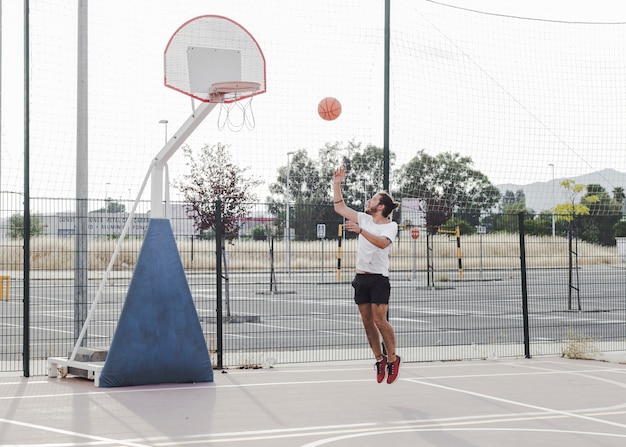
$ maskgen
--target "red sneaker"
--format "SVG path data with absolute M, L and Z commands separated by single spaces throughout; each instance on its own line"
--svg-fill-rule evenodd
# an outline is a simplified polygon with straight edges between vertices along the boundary
M 387 383 L 390 384 L 394 382 L 397 378 L 399 373 L 401 359 L 400 356 L 396 356 L 396 360 L 393 362 L 387 363 Z
M 384 380 L 386 373 L 388 365 L 387 363 L 387 359 L 384 355 L 381 360 L 376 362 L 375 366 L 377 377 L 377 382 L 380 383 Z

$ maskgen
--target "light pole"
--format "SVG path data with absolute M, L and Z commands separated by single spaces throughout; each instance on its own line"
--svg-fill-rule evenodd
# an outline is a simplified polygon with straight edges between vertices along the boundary
M 552 210 L 552 236 L 554 239 L 555 235 L 555 205 L 556 207 L 555 198 L 555 192 L 554 194 L 555 188 L 555 167 L 553 163 L 548 164 L 552 169 L 552 201 L 553 205 Z
M 104 196 L 105 201 L 104 206 L 105 204 L 105 211 L 108 207 L 107 208 L 108 194 L 108 188 L 111 183 L 110 182 L 106 182 L 105 185 L 105 198 Z
M 165 144 L 167 144 L 168 138 L 168 120 L 163 119 L 159 121 L 159 124 L 164 124 L 165 134 L 165 141 L 164 139 Z
M 291 236 L 290 227 L 290 155 L 294 155 L 295 151 L 287 152 L 287 171 L 286 194 L 285 193 L 286 201 L 286 226 L 285 230 L 286 234 L 286 270 L 289 275 L 290 273 L 290 240 Z
M 108 188 L 111 183 L 106 181 L 105 186 L 105 204 L 104 202 L 105 208 L 104 210 L 105 214 L 104 223 L 103 229 L 101 226 L 101 231 L 104 230 L 104 234 L 108 234 Z

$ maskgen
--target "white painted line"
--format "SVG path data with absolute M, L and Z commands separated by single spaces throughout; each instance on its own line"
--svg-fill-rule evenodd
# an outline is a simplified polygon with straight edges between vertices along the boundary
M 587 420 L 602 424 L 610 425 L 626 429 L 626 424 L 623 424 L 574 413 L 567 411 L 563 411 L 512 400 L 475 392 L 458 388 L 451 387 L 444 385 L 427 382 L 420 379 L 404 379 L 409 382 L 420 384 L 425 386 L 437 388 L 469 395 L 480 398 L 509 404 L 560 415 Z
M 66 430 L 54 428 L 36 424 L 27 423 L 0 418 L 0 424 L 14 425 L 38 430 L 67 435 L 90 440 L 131 447 L 152 447 L 145 444 L 140 444 L 133 442 L 128 442 L 111 438 L 106 438 L 101 436 L 93 435 Z

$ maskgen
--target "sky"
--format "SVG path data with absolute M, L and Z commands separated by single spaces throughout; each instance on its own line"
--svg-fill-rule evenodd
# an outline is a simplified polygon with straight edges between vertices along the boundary
M 278 168 L 288 162 L 287 152 L 304 148 L 313 156 L 326 142 L 355 140 L 382 146 L 382 95 L 374 90 L 382 84 L 380 35 L 383 0 L 365 0 L 361 2 L 323 2 L 322 8 L 307 9 L 305 4 L 269 0 L 265 2 L 251 1 L 183 0 L 176 2 L 160 0 L 91 0 L 89 4 L 90 24 L 89 196 L 134 200 L 152 158 L 160 151 L 166 134 L 170 138 L 192 113 L 191 99 L 163 86 L 163 52 L 172 33 L 187 20 L 205 14 L 223 15 L 240 23 L 256 38 L 264 52 L 267 65 L 267 92 L 252 101 L 256 129 L 234 132 L 216 130 L 216 113 L 212 113 L 188 141 L 196 148 L 207 142 L 223 141 L 231 145 L 235 159 L 267 183 L 275 179 Z M 72 198 L 75 186 L 75 160 L 76 2 L 56 0 L 31 0 L 31 44 L 33 48 L 31 91 L 32 194 Z M 2 0 L 2 107 L 0 185 L 3 191 L 22 191 L 23 104 L 22 1 Z M 626 10 L 618 0 L 576 1 L 547 0 L 541 1 L 447 0 L 439 2 L 414 1 L 424 11 L 436 10 L 438 4 L 503 15 L 545 20 L 595 22 L 626 22 Z M 494 183 L 546 181 L 555 174 L 549 154 L 537 153 L 538 161 L 525 169 L 503 172 L 490 160 L 498 149 L 495 145 L 483 152 L 470 148 L 478 168 L 487 172 Z M 323 122 L 316 114 L 317 101 L 326 96 L 336 96 L 342 100 L 343 115 L 335 122 Z M 564 165 L 556 162 L 557 177 L 578 174 L 605 167 L 608 163 L 597 166 L 587 163 L 584 153 L 567 171 Z M 186 171 L 184 160 L 178 153 L 171 161 L 170 174 L 175 177 Z M 408 133 L 397 141 L 399 146 L 412 144 L 410 123 L 401 130 Z M 350 52 L 335 44 L 337 36 L 348 41 L 357 36 Z M 576 142 L 560 141 L 569 146 L 577 159 Z M 314 52 L 302 43 L 319 40 Z M 445 20 L 435 24 L 445 36 Z M 545 126 L 554 136 L 556 123 Z M 444 127 L 424 131 L 448 132 Z M 469 130 L 458 129 L 459 139 Z M 264 200 L 268 191 L 262 190 L 259 199 Z M 459 113 L 459 121 L 472 119 Z M 364 42 L 373 42 L 373 46 L 359 46 Z M 566 139 L 557 129 L 558 139 Z M 424 138 L 434 146 L 436 140 Z M 375 14 L 365 6 L 379 10 Z M 539 134 L 538 141 L 548 138 Z
M 626 22 L 626 8 L 620 0 L 599 0 L 595 1 L 585 0 L 526 0 L 522 1 L 514 0 L 444 0 L 439 3 L 480 11 L 521 17 L 552 20 L 602 22 Z

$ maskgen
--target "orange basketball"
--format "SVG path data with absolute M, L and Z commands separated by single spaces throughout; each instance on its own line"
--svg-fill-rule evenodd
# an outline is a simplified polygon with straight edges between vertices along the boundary
M 340 102 L 336 98 L 332 97 L 327 97 L 322 99 L 318 105 L 318 112 L 321 118 L 328 121 L 334 120 L 340 116 L 342 109 Z

